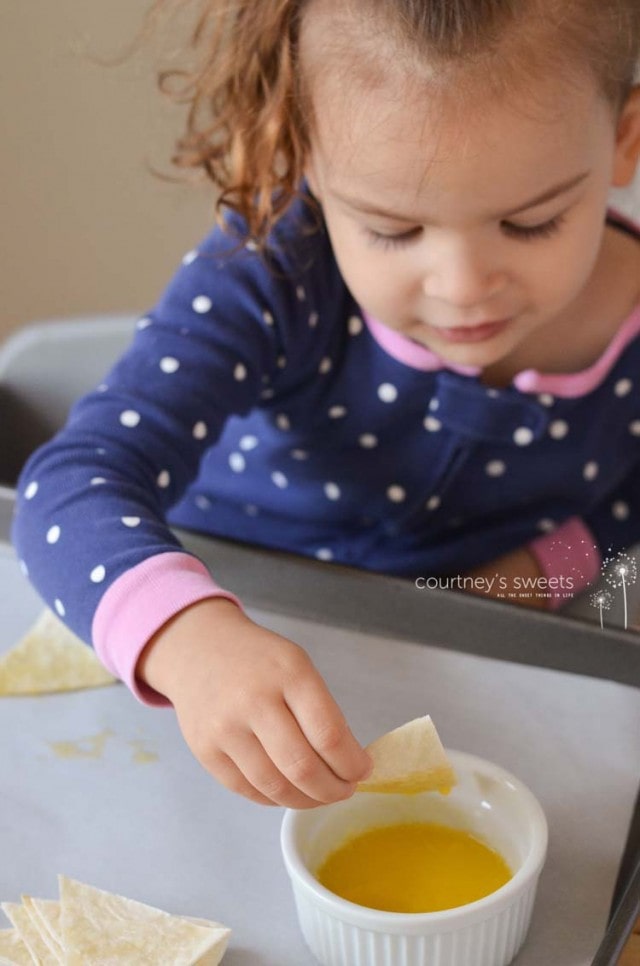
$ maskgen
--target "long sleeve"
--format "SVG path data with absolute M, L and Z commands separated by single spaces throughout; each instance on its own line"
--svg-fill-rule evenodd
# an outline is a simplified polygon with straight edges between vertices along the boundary
M 184 262 L 154 310 L 139 322 L 133 343 L 96 389 L 74 405 L 66 427 L 29 459 L 20 477 L 13 537 L 22 566 L 44 599 L 83 640 L 91 642 L 96 631 L 94 619 L 101 602 L 118 600 L 120 612 L 130 606 L 132 622 L 141 597 L 150 616 L 143 628 L 148 636 L 181 606 L 221 591 L 199 563 L 183 552 L 167 521 L 167 514 L 197 474 L 204 452 L 216 441 L 230 415 L 247 413 L 255 404 L 281 353 L 272 317 L 285 310 L 278 300 L 279 290 L 255 253 L 238 249 L 237 240 L 216 229 L 199 249 L 186 255 Z M 132 664 L 136 654 L 114 659 L 114 643 L 108 644 L 112 605 L 98 622 L 102 659 L 121 676 L 128 676 L 119 661 Z M 138 594 L 122 593 L 122 580 L 131 591 L 133 578 Z M 148 563 L 162 555 L 165 562 L 161 567 Z M 126 633 L 126 620 L 119 620 L 118 633 Z

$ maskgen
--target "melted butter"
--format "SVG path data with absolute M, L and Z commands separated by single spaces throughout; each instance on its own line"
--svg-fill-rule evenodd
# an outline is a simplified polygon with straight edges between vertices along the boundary
M 409 823 L 372 829 L 349 840 L 328 857 L 317 871 L 316 877 L 329 891 L 360 905 L 384 911 L 414 913 L 437 911 L 463 905 L 488 895 L 510 880 L 512 873 L 500 854 L 467 831 L 433 823 Z
M 66 741 L 50 742 L 49 746 L 57 757 L 66 759 L 75 758 L 87 758 L 98 759 L 102 757 L 107 739 L 114 734 L 109 729 L 105 729 L 104 731 L 96 735 L 79 739 L 75 741 Z
M 134 763 L 141 764 L 158 761 L 158 755 L 154 752 L 148 750 L 142 740 L 132 740 L 127 743 L 133 750 L 133 754 L 132 759 Z
M 435 784 L 432 775 L 425 777 L 419 775 L 415 777 L 408 777 L 405 779 L 395 779 L 385 783 L 377 781 L 372 789 L 377 793 L 401 794 L 412 795 L 421 793 L 427 791 L 436 791 L 444 795 L 448 795 L 451 791 L 454 785 L 448 780 L 443 780 Z

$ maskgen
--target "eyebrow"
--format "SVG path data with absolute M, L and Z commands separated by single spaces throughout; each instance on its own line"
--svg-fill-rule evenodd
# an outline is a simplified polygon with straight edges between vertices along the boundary
M 589 175 L 591 171 L 586 171 L 548 189 L 533 198 L 511 210 L 494 217 L 502 219 L 508 218 L 552 200 L 566 193 L 584 181 Z M 398 214 L 370 204 L 366 201 L 333 192 L 336 198 L 351 207 L 362 212 L 382 216 L 409 223 L 415 223 L 416 218 Z

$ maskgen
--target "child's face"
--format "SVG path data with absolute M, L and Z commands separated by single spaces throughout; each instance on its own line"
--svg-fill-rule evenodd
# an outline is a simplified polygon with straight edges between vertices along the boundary
M 572 86 L 549 79 L 529 82 L 528 94 L 501 102 L 478 94 L 476 103 L 435 100 L 416 82 L 384 86 L 367 92 L 357 81 L 349 85 L 343 69 L 338 77 L 328 72 L 314 82 L 312 93 L 315 121 L 308 172 L 311 187 L 321 203 L 335 254 L 346 283 L 361 306 L 382 323 L 427 347 L 449 362 L 482 368 L 506 359 L 530 340 L 553 336 L 554 324 L 576 315 L 587 296 L 602 245 L 607 197 L 612 183 L 624 181 L 616 136 L 617 123 L 612 108 L 601 99 L 594 81 Z

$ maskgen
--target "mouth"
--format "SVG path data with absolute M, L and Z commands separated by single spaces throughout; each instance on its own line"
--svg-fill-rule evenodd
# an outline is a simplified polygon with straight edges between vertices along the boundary
M 490 339 L 501 333 L 510 323 L 511 318 L 501 320 L 489 321 L 476 325 L 472 325 L 452 327 L 431 327 L 436 331 L 438 336 L 448 342 L 453 343 L 475 343 L 485 341 Z

